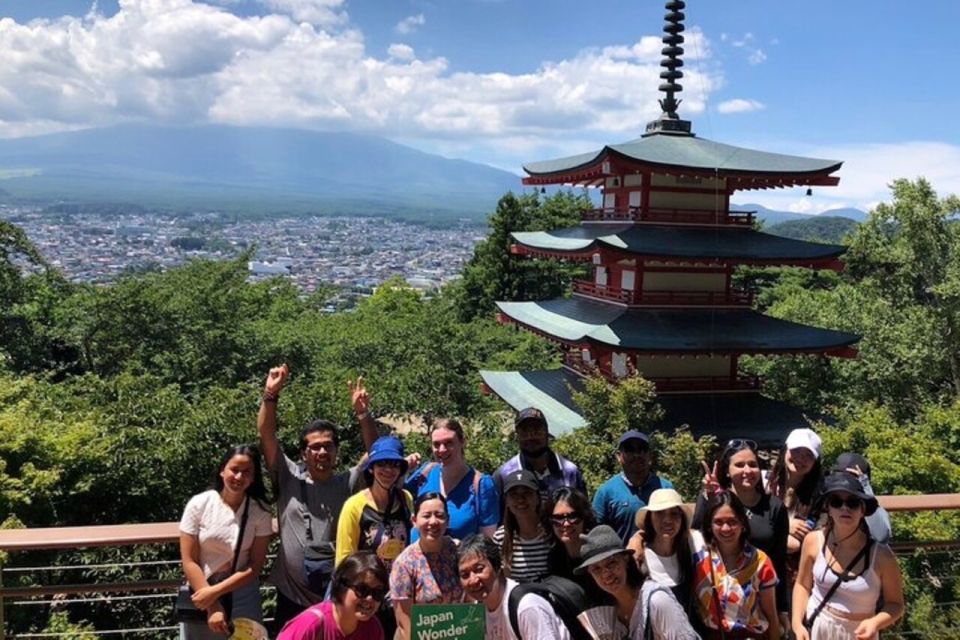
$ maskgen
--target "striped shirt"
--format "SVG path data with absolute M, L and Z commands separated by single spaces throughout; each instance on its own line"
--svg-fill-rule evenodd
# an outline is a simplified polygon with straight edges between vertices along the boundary
M 526 539 L 514 534 L 512 542 L 512 559 L 504 558 L 504 566 L 506 575 L 518 583 L 538 581 L 549 574 L 549 555 L 554 543 L 552 538 L 545 532 L 541 531 L 536 538 Z M 505 528 L 500 525 L 493 537 L 494 542 L 502 549 L 505 535 Z

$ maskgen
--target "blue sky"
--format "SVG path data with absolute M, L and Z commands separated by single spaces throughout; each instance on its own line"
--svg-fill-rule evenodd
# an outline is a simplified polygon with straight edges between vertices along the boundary
M 516 170 L 525 162 L 586 151 L 636 137 L 656 112 L 663 2 L 651 0 L 246 0 L 0 0 L 0 136 L 9 137 L 133 121 L 283 126 L 373 132 L 424 150 Z M 701 137 L 767 150 L 844 160 L 840 187 L 817 189 L 810 199 L 797 190 L 741 194 L 740 201 L 812 213 L 843 205 L 866 208 L 887 197 L 886 184 L 895 177 L 927 176 L 942 193 L 960 192 L 960 124 L 955 73 L 960 2 L 935 0 L 919 5 L 903 2 L 691 0 L 687 4 L 686 76 L 680 111 Z

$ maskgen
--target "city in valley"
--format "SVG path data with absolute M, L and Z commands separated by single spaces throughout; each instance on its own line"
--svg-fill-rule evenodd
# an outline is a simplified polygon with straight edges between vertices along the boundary
M 305 294 L 326 286 L 334 286 L 342 292 L 331 302 L 330 311 L 352 295 L 368 293 L 387 279 L 400 276 L 414 287 L 430 291 L 458 277 L 464 263 L 470 259 L 475 244 L 485 236 L 485 228 L 469 220 L 439 228 L 375 217 L 322 217 L 316 216 L 243 218 L 233 215 L 207 212 L 183 215 L 143 212 L 78 213 L 67 206 L 0 205 L 0 217 L 20 226 L 50 264 L 74 282 L 107 283 L 126 274 L 168 269 L 194 259 L 228 259 L 251 247 L 256 247 L 248 264 L 251 280 L 279 276 L 290 278 Z

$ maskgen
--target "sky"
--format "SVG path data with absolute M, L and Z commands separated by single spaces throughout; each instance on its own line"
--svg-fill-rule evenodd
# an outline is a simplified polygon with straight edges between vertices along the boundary
M 492 165 L 520 174 L 523 163 L 591 151 L 638 137 L 659 112 L 657 91 L 664 8 L 659 0 L 254 0 L 0 0 L 0 137 L 16 137 L 129 122 L 273 126 L 372 133 L 430 152 Z M 930 0 L 920 5 L 896 0 L 687 0 L 682 115 L 699 137 L 757 149 L 844 161 L 839 187 L 815 187 L 812 197 L 797 189 L 740 193 L 734 200 L 807 213 L 849 206 L 867 209 L 888 198 L 891 179 L 926 177 L 941 194 L 960 193 L 960 123 L 956 71 L 960 48 L 955 33 L 960 17 L 960 1 Z

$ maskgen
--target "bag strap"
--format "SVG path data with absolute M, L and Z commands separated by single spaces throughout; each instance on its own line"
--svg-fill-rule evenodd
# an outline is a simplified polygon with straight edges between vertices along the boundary
M 479 530 L 481 516 L 480 509 L 480 496 L 479 487 L 482 475 L 475 467 L 473 470 L 473 480 L 472 485 L 474 497 L 474 509 L 477 520 L 478 532 Z
M 236 572 L 241 548 L 248 519 L 250 502 L 249 495 L 245 499 L 244 509 L 241 518 L 240 528 L 238 537 L 234 552 L 233 562 L 231 568 L 231 575 Z
M 811 629 L 815 620 L 836 592 L 843 581 L 838 574 L 834 583 L 821 601 L 809 617 L 805 617 L 804 621 L 806 628 Z M 873 542 L 872 538 L 868 538 L 866 543 L 852 560 L 848 564 L 843 572 L 844 576 L 849 575 L 851 570 L 869 551 Z M 823 549 L 826 549 L 826 535 L 824 535 L 824 542 Z M 824 559 L 826 563 L 826 557 Z
M 308 544 L 314 542 L 312 523 L 312 519 L 307 502 L 307 496 L 306 483 L 304 477 L 299 477 L 300 504 L 301 514 L 305 523 L 305 533 Z

